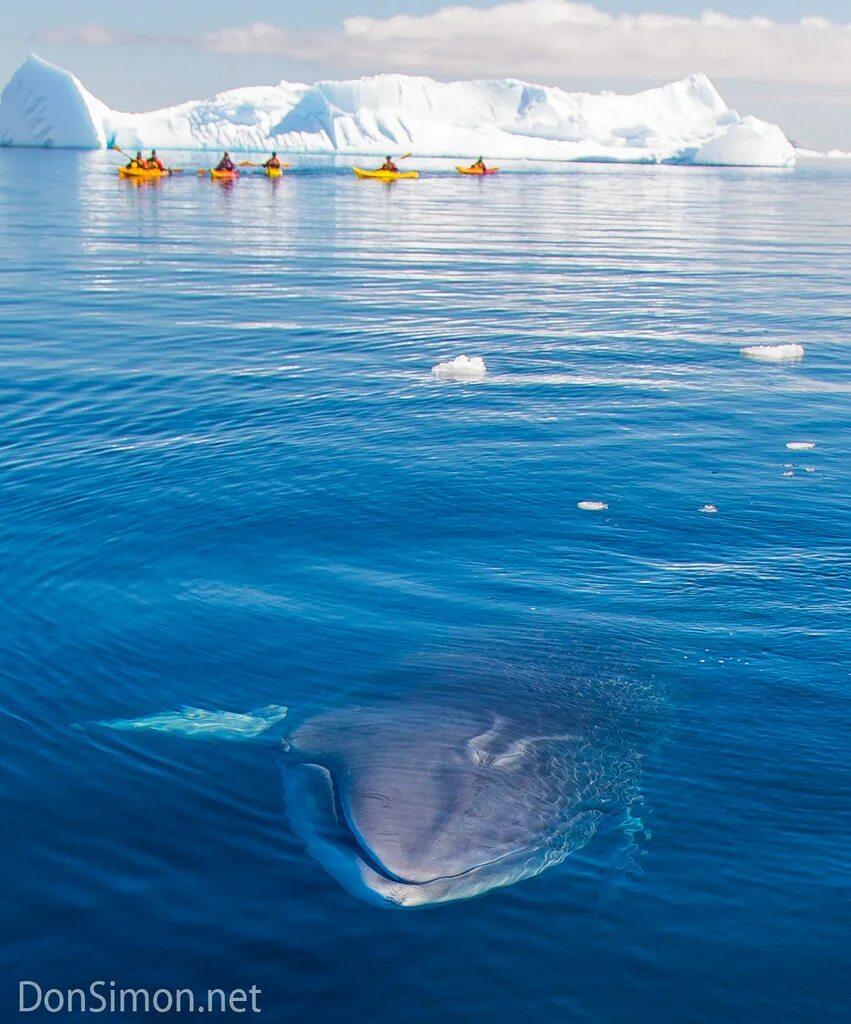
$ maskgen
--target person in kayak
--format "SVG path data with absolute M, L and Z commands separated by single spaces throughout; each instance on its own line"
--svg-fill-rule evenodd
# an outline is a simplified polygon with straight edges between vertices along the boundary
M 138 168 L 144 170 L 148 169 L 148 163 L 142 156 L 141 151 L 138 151 L 134 159 L 130 160 L 126 166 L 129 168 Z
M 262 166 L 267 169 L 280 169 L 281 165 L 279 158 L 277 157 L 277 153 L 273 151 L 270 158 L 265 162 Z
M 236 170 L 236 168 L 227 151 L 225 151 L 221 160 L 215 169 L 218 171 L 227 171 L 232 172 Z
M 166 168 L 163 162 L 158 156 L 156 150 L 152 149 L 149 157 L 146 162 L 149 169 L 157 169 L 162 172 L 165 172 Z
M 390 155 L 387 155 L 384 163 L 379 170 L 384 171 L 395 173 L 398 173 L 399 169 L 392 159 Z
M 480 169 L 483 173 L 487 171 L 485 163 L 482 156 L 479 156 L 476 162 L 472 164 L 472 169 Z

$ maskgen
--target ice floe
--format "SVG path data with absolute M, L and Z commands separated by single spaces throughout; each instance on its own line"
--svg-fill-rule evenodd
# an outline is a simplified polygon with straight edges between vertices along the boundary
M 432 374 L 440 380 L 452 380 L 471 381 L 484 379 L 487 371 L 483 358 L 477 356 L 471 357 L 462 354 L 451 360 L 439 363 L 432 367 Z
M 706 503 L 698 511 L 702 513 L 713 514 L 718 512 L 716 505 Z
M 740 350 L 741 355 L 754 360 L 769 362 L 788 362 L 799 361 L 804 357 L 805 351 L 802 345 L 794 343 L 786 343 L 788 344 L 747 346 Z
M 586 500 L 577 502 L 577 508 L 581 510 L 590 511 L 602 511 L 608 509 L 608 504 L 602 501 Z
M 811 450 L 816 448 L 816 443 L 808 441 L 791 441 L 786 443 L 786 448 L 790 450 Z

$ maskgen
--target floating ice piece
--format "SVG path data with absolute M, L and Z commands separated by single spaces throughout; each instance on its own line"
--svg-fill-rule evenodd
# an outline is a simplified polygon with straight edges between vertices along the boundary
M 783 477 L 793 477 L 795 473 L 791 470 L 787 470 L 782 473 Z
M 585 500 L 577 503 L 577 508 L 582 510 L 591 511 L 602 511 L 608 509 L 608 504 L 601 501 Z
M 816 443 L 807 441 L 791 441 L 786 443 L 786 448 L 790 450 L 811 450 L 816 448 Z
M 520 159 L 733 164 L 784 166 L 794 162 L 796 152 L 778 127 L 731 111 L 706 76 L 698 73 L 670 84 L 631 95 L 576 93 L 510 79 L 440 82 L 425 77 L 385 74 L 353 80 L 246 87 L 147 113 L 127 113 L 108 108 L 70 73 L 31 54 L 15 73 L 0 97 L 0 145 L 103 148 L 112 141 L 125 149 L 157 148 L 364 154 L 383 155 L 403 148 L 418 156 L 458 156 L 476 151 L 497 159 Z
M 740 351 L 743 356 L 755 360 L 769 362 L 788 362 L 799 361 L 804 357 L 805 351 L 802 345 L 794 343 L 774 345 L 759 345 L 744 347 Z
M 811 465 L 806 465 L 803 467 L 806 473 L 812 473 L 816 472 L 816 467 Z
M 282 721 L 287 715 L 287 707 L 272 704 L 246 714 L 189 707 L 183 707 L 176 711 L 168 711 L 135 719 L 107 721 L 99 724 L 115 729 L 131 731 L 140 730 L 151 730 L 178 734 L 183 736 L 241 740 L 253 739 Z
M 440 380 L 482 380 L 486 375 L 486 367 L 483 359 L 477 356 L 471 357 L 464 355 L 459 355 L 455 359 L 439 363 L 432 367 L 432 374 Z
M 697 511 L 704 513 L 712 514 L 717 512 L 718 510 L 716 506 L 712 504 L 705 504 Z

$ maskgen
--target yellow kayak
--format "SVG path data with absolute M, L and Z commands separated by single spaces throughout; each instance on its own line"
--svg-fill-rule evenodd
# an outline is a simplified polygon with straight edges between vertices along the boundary
M 273 178 L 277 178 L 282 176 L 282 167 L 269 167 L 265 169 L 265 173 L 267 177 Z
M 234 180 L 239 177 L 239 171 L 237 170 L 229 171 L 231 170 L 224 170 L 210 169 L 210 177 L 215 180 Z
M 125 178 L 148 179 L 157 179 L 162 177 L 169 176 L 170 172 L 168 170 L 162 171 L 157 168 L 151 169 L 147 169 L 141 168 L 135 165 L 130 166 L 122 166 L 118 168 L 118 175 Z
M 499 169 L 499 167 L 491 167 L 484 169 L 476 166 L 466 167 L 456 166 L 456 170 L 460 173 L 466 175 L 475 175 L 482 176 L 495 174 Z
M 381 170 L 365 170 L 358 167 L 353 167 L 352 170 L 357 177 L 363 179 L 376 179 L 386 181 L 392 181 L 402 179 L 416 179 L 420 176 L 418 171 L 396 172 Z

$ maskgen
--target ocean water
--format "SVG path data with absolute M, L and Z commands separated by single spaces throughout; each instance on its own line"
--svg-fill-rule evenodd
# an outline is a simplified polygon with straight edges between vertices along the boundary
M 851 169 L 814 164 L 789 171 L 578 166 L 552 173 L 521 167 L 483 182 L 441 173 L 388 187 L 316 160 L 278 182 L 249 178 L 227 187 L 191 175 L 141 187 L 116 181 L 111 154 L 0 151 L 0 754 L 3 801 L 2 1020 L 16 1019 L 20 979 L 63 990 L 109 979 L 122 986 L 261 989 L 262 1019 L 276 1021 L 815 1022 L 847 1013 L 851 903 L 849 719 L 851 504 Z M 646 729 L 629 843 L 604 830 L 560 866 L 475 899 L 409 911 L 372 906 L 343 889 L 306 850 L 285 812 L 280 759 L 274 747 L 105 730 L 93 723 L 191 705 L 242 712 L 271 702 L 326 711 L 402 696 L 419 672 L 439 689 L 441 660 L 468 667 L 472 702 L 487 660 L 498 665 L 491 693 L 511 712 L 528 666 L 555 694 L 616 677 Z M 430 368 L 461 353 L 485 358 L 487 377 L 471 383 L 436 380 Z M 769 364 L 741 357 L 744 345 L 803 344 L 802 362 Z

